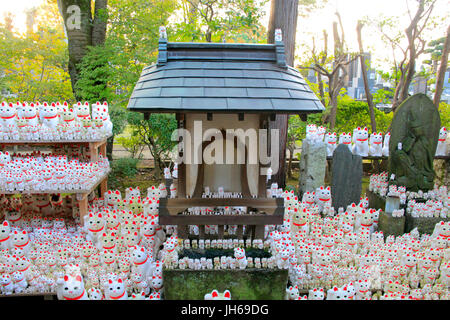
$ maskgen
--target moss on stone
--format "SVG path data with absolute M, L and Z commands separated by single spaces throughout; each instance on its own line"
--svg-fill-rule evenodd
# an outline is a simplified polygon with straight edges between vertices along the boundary
M 382 211 L 380 214 L 379 218 L 378 229 L 382 231 L 383 231 L 384 237 L 386 237 L 390 235 L 399 236 L 403 234 L 405 230 L 405 216 L 401 217 L 392 217 L 392 214 Z
M 205 294 L 211 292 L 214 288 L 221 292 L 227 289 L 230 290 L 233 300 L 283 300 L 288 278 L 288 274 L 287 270 L 273 269 L 247 269 L 245 270 L 164 270 L 163 274 L 165 290 L 164 295 L 166 300 L 203 300 Z

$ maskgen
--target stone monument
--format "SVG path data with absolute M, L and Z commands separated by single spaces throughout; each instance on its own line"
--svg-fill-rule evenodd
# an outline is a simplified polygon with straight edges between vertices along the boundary
M 389 147 L 390 154 L 389 161 L 389 176 L 392 177 L 389 183 L 406 187 L 408 191 L 429 190 L 434 187 L 435 172 L 433 166 L 433 162 L 438 140 L 441 125 L 440 116 L 438 111 L 431 100 L 424 94 L 417 94 L 410 97 L 399 106 L 394 115 L 391 125 L 391 135 Z
M 314 191 L 319 187 L 324 185 L 327 151 L 325 142 L 318 141 L 312 142 L 307 139 L 303 140 L 301 156 L 299 167 L 300 171 L 299 176 L 299 191 L 300 199 L 303 193 Z
M 331 170 L 332 177 L 331 182 L 331 188 L 332 204 L 336 210 L 340 207 L 345 208 L 352 203 L 358 204 L 360 200 L 362 188 L 362 178 L 363 174 L 362 157 L 358 155 L 354 155 L 345 144 L 339 144 L 333 154 Z

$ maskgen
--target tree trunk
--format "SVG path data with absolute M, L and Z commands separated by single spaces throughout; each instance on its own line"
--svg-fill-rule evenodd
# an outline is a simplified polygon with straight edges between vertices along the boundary
M 369 111 L 371 122 L 372 132 L 376 132 L 377 131 L 376 126 L 376 122 L 375 118 L 373 101 L 371 92 L 370 92 L 368 80 L 366 67 L 365 63 L 361 32 L 363 26 L 361 21 L 358 21 L 357 28 L 357 34 L 360 53 L 360 59 L 361 67 L 363 78 L 365 90 L 367 102 L 368 103 Z
M 72 86 L 72 90 L 76 99 L 80 100 L 81 97 L 77 94 L 76 85 L 81 71 L 80 64 L 88 51 L 88 46 L 103 45 L 105 40 L 107 20 L 107 0 L 95 0 L 95 17 L 93 21 L 92 13 L 91 0 L 58 0 L 58 4 L 64 23 L 68 44 L 69 57 L 68 68 Z
M 447 69 L 449 52 L 450 50 L 450 24 L 447 29 L 446 39 L 444 43 L 444 47 L 443 47 L 441 60 L 439 69 L 436 76 L 436 87 L 434 99 L 434 103 L 437 109 L 438 107 L 439 109 L 439 105 L 441 97 L 443 90 L 444 81 L 445 77 L 445 73 Z
M 107 7 L 107 0 L 95 0 L 95 14 L 93 22 L 92 35 L 92 46 L 103 45 L 105 42 L 108 16 Z
M 275 29 L 281 29 L 282 33 L 283 41 L 285 45 L 285 49 L 286 61 L 289 66 L 294 66 L 295 48 L 295 39 L 297 27 L 298 9 L 298 0 L 271 0 L 271 9 L 268 30 L 268 43 L 274 43 Z M 279 131 L 280 142 L 279 159 L 279 170 L 272 178 L 274 182 L 277 182 L 280 188 L 284 188 L 286 185 L 286 146 L 288 119 L 288 115 L 277 115 L 276 120 L 270 122 L 269 129 L 278 129 Z

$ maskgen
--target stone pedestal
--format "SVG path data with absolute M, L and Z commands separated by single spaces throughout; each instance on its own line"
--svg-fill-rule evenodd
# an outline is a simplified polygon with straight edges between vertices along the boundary
M 366 193 L 369 200 L 369 208 L 385 210 L 386 202 L 385 198 L 384 198 L 373 192 L 368 190 L 366 190 Z
M 210 293 L 214 288 L 221 292 L 228 289 L 231 293 L 232 300 L 283 300 L 288 279 L 288 271 L 279 269 L 252 269 L 237 270 L 163 270 L 164 288 L 164 300 L 203 300 L 206 293 Z
M 383 231 L 384 237 L 386 237 L 390 235 L 399 236 L 404 234 L 405 232 L 405 220 L 406 220 L 405 216 L 401 217 L 392 217 L 392 214 L 382 211 L 379 217 L 378 230 Z
M 327 152 L 325 143 L 321 142 L 316 143 L 312 144 L 305 139 L 303 142 L 300 162 L 299 165 L 300 169 L 299 178 L 299 194 L 300 200 L 304 192 L 315 191 L 319 187 L 324 185 L 325 174 L 326 168 L 326 162 Z
M 332 204 L 336 210 L 341 207 L 345 208 L 352 203 L 359 203 L 361 195 L 362 185 L 362 177 L 363 173 L 362 164 L 362 156 L 352 154 L 346 145 L 340 144 L 333 153 L 332 168 L 332 177 L 331 186 Z
M 445 221 L 446 222 L 450 220 L 449 218 L 444 219 L 444 218 L 437 217 L 439 218 L 429 217 L 413 217 L 409 214 L 406 214 L 405 229 L 405 233 L 409 233 L 412 230 L 417 227 L 418 231 L 422 234 L 423 233 L 432 234 L 434 229 L 435 225 L 441 221 Z

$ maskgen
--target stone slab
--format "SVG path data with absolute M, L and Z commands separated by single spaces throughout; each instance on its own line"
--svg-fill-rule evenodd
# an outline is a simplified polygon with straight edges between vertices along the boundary
M 288 279 L 288 271 L 279 269 L 253 269 L 237 270 L 163 270 L 164 288 L 164 299 L 169 300 L 203 300 L 206 293 L 210 293 L 214 288 L 221 292 L 228 289 L 231 293 L 232 300 L 283 300 Z
M 404 234 L 405 232 L 405 223 L 406 219 L 405 216 L 401 217 L 392 217 L 392 214 L 387 213 L 383 211 L 382 210 L 379 217 L 378 230 L 383 232 L 385 238 L 390 235 L 399 236 Z
M 326 158 L 327 154 L 326 146 L 324 142 L 312 144 L 304 138 L 303 142 L 301 156 L 299 164 L 299 196 L 306 192 L 314 191 L 319 187 L 324 185 L 325 175 L 327 162 Z
M 349 205 L 353 203 L 359 203 L 362 189 L 362 179 L 363 173 L 362 160 L 361 156 L 352 154 L 346 145 L 340 144 L 333 153 L 333 158 L 331 170 L 332 177 L 331 182 L 332 205 L 336 208 L 344 207 L 344 209 Z

